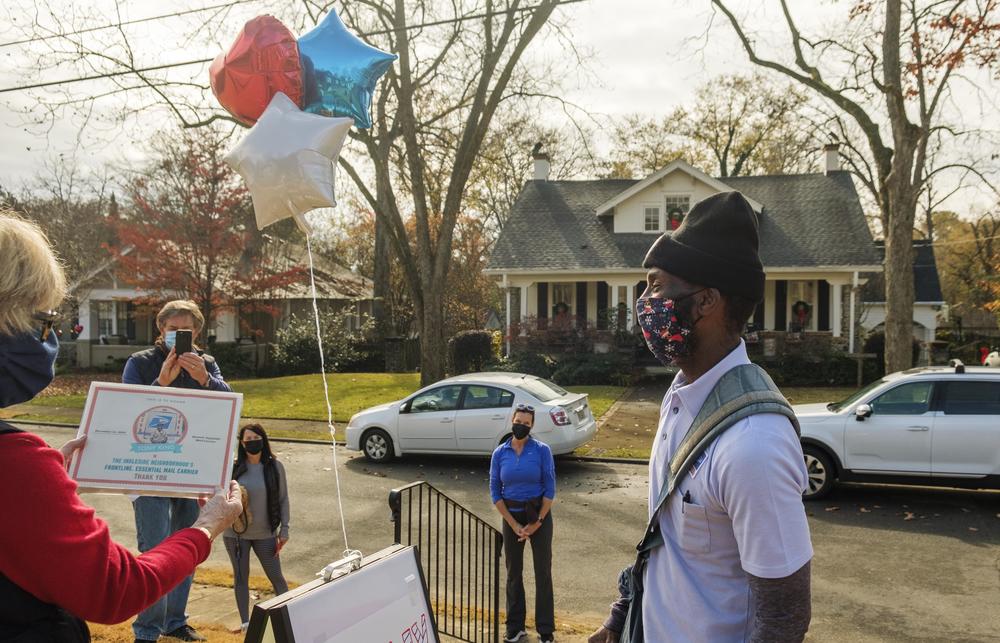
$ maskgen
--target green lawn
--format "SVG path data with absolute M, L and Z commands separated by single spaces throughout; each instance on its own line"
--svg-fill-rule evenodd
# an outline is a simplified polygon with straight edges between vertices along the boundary
M 327 414 L 321 377 L 317 375 L 300 375 L 273 378 L 230 381 L 233 389 L 244 394 L 244 404 L 242 413 L 243 417 L 317 421 L 326 421 Z M 372 406 L 401 399 L 419 388 L 419 373 L 337 373 L 326 376 L 335 422 L 344 423 L 356 412 Z M 38 397 L 27 405 L 46 408 L 20 416 L 26 419 L 43 420 L 78 421 L 87 396 L 81 393 Z M 624 387 L 608 386 L 575 386 L 569 388 L 574 392 L 589 394 L 592 411 L 595 417 L 603 415 L 624 391 Z M 63 411 L 62 417 L 57 413 L 57 409 Z

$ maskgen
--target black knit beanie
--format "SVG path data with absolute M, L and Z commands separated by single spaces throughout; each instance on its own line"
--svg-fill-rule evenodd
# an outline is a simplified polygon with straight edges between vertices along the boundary
M 643 264 L 644 268 L 656 267 L 694 284 L 715 288 L 724 293 L 740 296 L 759 302 L 763 300 L 765 275 L 758 253 L 759 242 L 757 217 L 749 203 L 741 193 L 733 191 L 716 194 L 695 204 L 677 229 L 658 238 L 648 251 Z

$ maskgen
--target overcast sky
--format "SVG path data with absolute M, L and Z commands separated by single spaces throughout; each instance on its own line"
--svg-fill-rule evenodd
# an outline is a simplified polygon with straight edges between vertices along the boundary
M 574 44 L 592 55 L 587 66 L 595 77 L 570 90 L 568 98 L 595 113 L 612 116 L 632 112 L 662 115 L 690 100 L 699 85 L 720 74 L 753 70 L 721 15 L 713 17 L 708 0 L 591 0 L 558 9 L 569 20 Z M 107 162 L 141 158 L 141 142 L 165 124 L 165 117 L 149 118 L 123 126 L 110 117 L 121 105 L 117 98 L 106 98 L 79 105 L 91 115 L 88 126 L 81 129 L 79 116 L 64 115 L 47 134 L 22 124 L 25 118 L 43 118 L 35 94 L 28 92 L 0 93 L 0 125 L 4 134 L 0 151 L 0 186 L 17 187 L 28 182 L 60 154 L 75 155 L 80 166 L 98 167 Z M 205 20 L 206 13 L 128 27 L 138 64 L 153 65 L 213 56 L 229 43 L 247 19 L 267 11 L 267 0 L 234 6 L 218 26 L 218 44 L 184 42 L 192 23 Z M 4 63 L 0 76 L 0 88 L 78 76 L 81 70 L 68 67 L 39 74 L 26 63 L 26 49 L 40 44 L 0 47 Z M 751 17 L 757 41 L 773 51 L 784 51 L 787 41 L 772 2 L 764 0 L 733 0 L 740 13 Z M 821 31 L 828 25 L 840 22 L 850 3 L 813 0 L 793 2 L 802 31 Z M 111 0 L 49 0 L 53 6 L 67 6 L 61 17 L 71 23 L 93 25 L 114 21 L 116 3 Z M 144 0 L 118 0 L 122 21 L 218 4 L 223 0 L 175 0 L 155 3 Z M 0 44 L 22 37 L 10 21 L 29 21 L 36 3 L 32 0 L 7 0 L 0 12 Z M 998 131 L 994 113 L 985 119 L 975 100 L 962 97 L 964 118 Z M 92 94 L 108 87 L 100 81 L 63 87 L 81 96 Z M 180 77 L 205 78 L 208 65 L 171 72 Z M 533 45 L 536 56 L 556 55 L 554 43 L 542 41 Z M 962 198 L 987 204 L 987 198 L 980 192 Z M 116 37 L 114 30 L 92 34 L 95 39 Z M 580 84 L 574 75 L 568 85 Z

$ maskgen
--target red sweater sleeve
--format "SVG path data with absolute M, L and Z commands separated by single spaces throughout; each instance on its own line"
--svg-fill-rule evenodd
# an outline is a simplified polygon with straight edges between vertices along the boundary
M 138 613 L 174 587 L 208 557 L 212 545 L 205 533 L 195 528 L 179 531 L 139 557 L 112 541 L 107 524 L 96 517 L 94 510 L 83 503 L 76 492 L 76 485 L 63 470 L 61 453 L 50 448 L 38 436 L 22 433 L 0 436 L 0 504 L 3 508 L 4 528 L 0 530 L 0 572 L 23 589 L 45 602 L 58 605 L 78 617 L 97 623 L 118 623 Z

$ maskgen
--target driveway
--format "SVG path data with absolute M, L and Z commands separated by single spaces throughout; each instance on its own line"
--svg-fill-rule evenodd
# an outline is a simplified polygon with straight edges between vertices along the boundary
M 1000 493 L 856 485 L 838 487 L 827 500 L 807 503 L 814 544 L 812 641 L 996 641 L 1000 619 Z M 558 619 L 585 624 L 599 624 L 614 597 L 617 572 L 630 562 L 644 522 L 646 502 L 646 466 L 558 460 L 554 576 Z M 424 479 L 482 517 L 500 525 L 488 496 L 488 460 L 477 458 L 412 457 L 383 466 L 370 465 L 361 457 L 338 447 L 339 468 L 350 546 L 370 554 L 393 541 L 387 498 L 391 488 Z M 328 562 L 339 558 L 344 547 L 336 501 L 330 446 L 280 443 L 276 448 L 287 469 L 292 506 L 291 542 L 281 556 L 288 578 L 305 583 Z M 110 525 L 113 536 L 125 544 L 135 543 L 132 510 L 124 496 L 84 495 Z M 27 427 L 58 446 L 72 435 L 67 430 Z M 208 565 L 229 566 L 222 546 L 215 546 Z

